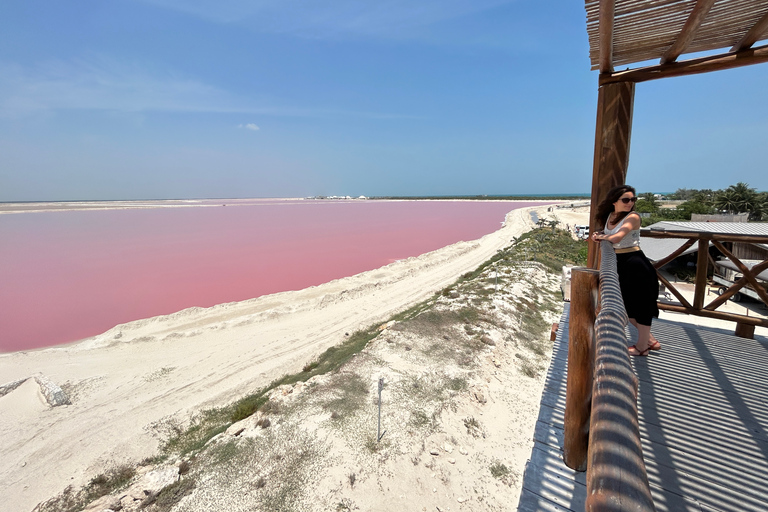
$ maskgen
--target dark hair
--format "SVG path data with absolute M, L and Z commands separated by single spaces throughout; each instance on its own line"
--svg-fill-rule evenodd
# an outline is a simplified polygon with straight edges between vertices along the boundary
M 598 205 L 596 218 L 604 226 L 609 217 L 614 211 L 614 203 L 620 199 L 625 193 L 630 192 L 635 196 L 637 195 L 635 189 L 628 185 L 619 185 L 609 190 L 602 202 Z M 625 217 L 630 212 L 622 212 L 618 217 L 617 221 Z M 633 205 L 630 211 L 634 210 L 634 205 Z

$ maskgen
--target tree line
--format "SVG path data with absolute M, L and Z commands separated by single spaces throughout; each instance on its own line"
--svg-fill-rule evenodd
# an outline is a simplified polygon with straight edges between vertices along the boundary
M 748 213 L 750 221 L 768 220 L 768 192 L 758 192 L 743 181 L 723 189 L 716 190 L 706 189 L 678 189 L 675 193 L 665 196 L 670 200 L 680 200 L 685 201 L 674 208 L 662 208 L 658 199 L 651 193 L 639 194 L 635 209 L 641 213 L 647 213 L 651 215 L 643 219 L 644 226 L 665 220 L 690 220 L 693 214 L 735 214 Z

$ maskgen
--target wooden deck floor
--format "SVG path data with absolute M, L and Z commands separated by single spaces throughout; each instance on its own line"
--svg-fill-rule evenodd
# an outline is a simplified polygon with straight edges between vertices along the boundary
M 664 348 L 645 358 L 631 358 L 639 381 L 638 409 L 645 461 L 656 511 L 768 511 L 768 343 L 740 338 L 708 328 L 699 328 L 658 319 L 651 329 Z M 565 400 L 568 329 L 568 306 L 566 302 L 543 395 L 534 438 L 534 446 L 525 473 L 519 511 L 583 511 L 586 493 L 585 474 L 571 471 L 562 462 L 563 419 Z

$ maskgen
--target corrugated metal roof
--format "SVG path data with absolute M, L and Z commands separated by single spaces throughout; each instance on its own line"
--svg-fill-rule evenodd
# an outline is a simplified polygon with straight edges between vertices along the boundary
M 658 261 L 666 257 L 671 254 L 684 244 L 687 240 L 683 239 L 665 238 L 657 238 L 641 237 L 640 242 L 640 246 L 644 254 L 652 261 Z M 680 256 L 698 251 L 698 245 L 694 244 L 683 252 Z
M 661 58 L 676 42 L 697 4 L 697 0 L 614 0 L 612 66 L 618 66 Z M 741 42 L 745 35 L 755 26 L 762 27 L 761 20 L 768 12 L 768 3 L 764 0 L 716 0 L 705 15 L 693 37 L 684 49 L 684 53 L 690 53 L 724 49 L 724 53 Z M 585 0 L 585 4 L 592 69 L 598 69 L 600 54 L 599 20 L 600 14 L 600 0 Z M 763 30 L 757 41 L 768 39 L 768 30 Z
M 688 231 L 729 235 L 768 236 L 768 223 L 709 222 L 690 222 L 678 221 L 680 222 L 662 221 L 642 229 L 645 230 L 670 231 Z

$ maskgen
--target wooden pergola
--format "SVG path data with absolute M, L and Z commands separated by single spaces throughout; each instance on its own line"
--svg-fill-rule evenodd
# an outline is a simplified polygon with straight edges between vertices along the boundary
M 585 0 L 592 69 L 600 70 L 593 176 L 591 193 L 592 203 L 590 226 L 592 230 L 597 226 L 595 218 L 597 204 L 609 189 L 625 182 L 628 165 L 635 89 L 635 83 L 663 78 L 696 74 L 739 67 L 768 61 L 768 45 L 754 46 L 758 42 L 768 39 L 768 0 Z M 589 266 L 595 268 L 597 264 L 597 244 L 589 243 Z M 707 51 L 707 56 L 686 60 L 678 60 L 682 55 Z M 659 63 L 616 71 L 616 67 L 658 61 Z
M 592 187 L 590 230 L 598 228 L 596 217 L 599 202 L 611 188 L 625 183 L 628 168 L 635 83 L 662 78 L 689 75 L 768 62 L 768 45 L 754 47 L 760 41 L 768 39 L 768 0 L 585 0 L 592 68 L 600 71 Z M 638 381 L 632 369 L 626 349 L 625 329 L 627 318 L 619 288 L 615 256 L 608 242 L 603 241 L 603 254 L 596 242 L 589 243 L 588 269 L 574 269 L 572 273 L 566 401 L 564 414 L 563 457 L 565 465 L 574 470 L 586 470 L 586 511 L 655 511 L 644 459 L 639 429 L 637 403 Z M 698 288 L 692 305 L 680 297 L 684 313 L 720 317 L 714 310 L 727 296 L 704 307 L 703 288 L 706 277 L 707 249 L 712 236 L 698 237 L 700 271 L 697 277 Z M 707 52 L 707 56 L 678 61 L 680 55 Z M 636 68 L 617 71 L 615 67 L 638 63 Z M 716 240 L 722 253 L 730 255 L 721 242 Z M 746 268 L 744 283 L 753 277 Z M 659 61 L 654 64 L 641 66 L 649 61 Z

